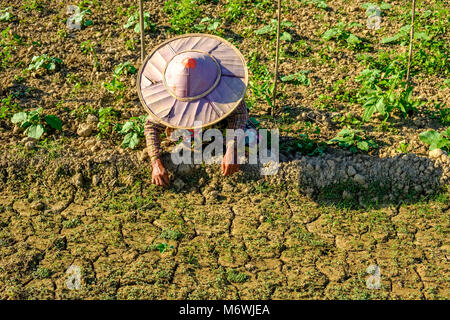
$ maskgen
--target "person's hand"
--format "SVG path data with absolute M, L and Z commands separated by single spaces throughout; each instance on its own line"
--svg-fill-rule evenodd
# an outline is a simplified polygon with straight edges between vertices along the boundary
M 167 186 L 171 183 L 170 182 L 167 171 L 166 171 L 162 162 L 160 159 L 155 159 L 152 163 L 153 170 L 152 171 L 152 183 L 159 186 Z
M 238 152 L 233 152 L 233 147 L 228 147 L 223 159 L 221 169 L 223 175 L 226 176 L 230 175 L 240 170 L 240 166 L 237 162 L 237 157 L 236 153 Z

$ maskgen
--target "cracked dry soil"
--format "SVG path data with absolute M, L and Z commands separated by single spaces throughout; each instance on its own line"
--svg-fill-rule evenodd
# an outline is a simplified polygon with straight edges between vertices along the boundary
M 313 299 L 448 299 L 448 219 L 449 207 L 446 193 L 422 201 L 395 203 L 365 209 L 357 205 L 349 206 L 338 203 L 320 201 L 304 195 L 299 187 L 269 183 L 263 179 L 247 181 L 244 172 L 224 180 L 214 169 L 201 170 L 183 178 L 185 185 L 181 191 L 173 187 L 164 190 L 151 186 L 149 167 L 137 165 L 126 156 L 114 155 L 102 161 L 76 161 L 72 158 L 49 159 L 45 157 L 18 158 L 1 167 L 0 226 L 0 298 L 5 299 Z M 381 273 L 381 289 L 367 289 L 366 281 L 370 275 L 365 272 L 370 265 L 377 265 Z M 70 276 L 66 271 L 72 265 L 81 269 L 79 290 L 70 290 L 66 282 Z M 78 174 L 82 182 L 77 184 L 72 177 Z M 94 175 L 99 182 L 95 187 L 91 182 Z

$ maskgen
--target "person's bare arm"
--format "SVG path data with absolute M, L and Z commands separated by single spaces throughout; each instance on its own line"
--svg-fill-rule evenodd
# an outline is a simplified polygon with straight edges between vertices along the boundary
M 145 124 L 145 134 L 148 151 L 151 160 L 152 170 L 152 183 L 161 186 L 169 186 L 170 182 L 167 171 L 166 171 L 160 157 L 161 153 L 160 142 L 160 135 L 163 131 L 165 127 L 157 123 L 152 121 L 149 116 Z
M 237 162 L 237 145 L 236 141 L 230 141 L 227 145 L 225 154 L 222 163 L 221 169 L 224 176 L 228 176 L 240 170 L 240 166 Z M 228 118 L 228 128 L 233 129 L 240 129 L 244 130 L 248 119 L 248 113 L 247 108 L 243 100 L 236 109 Z

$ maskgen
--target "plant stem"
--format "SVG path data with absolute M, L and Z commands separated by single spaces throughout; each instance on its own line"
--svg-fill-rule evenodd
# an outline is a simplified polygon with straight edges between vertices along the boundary
M 140 24 L 140 30 L 141 48 L 141 63 L 143 63 L 145 56 L 145 49 L 144 30 L 144 19 L 143 4 L 143 0 L 139 0 Z
M 416 0 L 412 0 L 412 12 L 411 25 L 410 38 L 409 55 L 408 60 L 407 75 L 406 80 L 408 84 L 408 87 L 410 84 L 410 72 L 413 49 L 414 31 L 415 10 L 415 8 Z
M 273 96 L 272 100 L 273 100 L 272 106 L 270 109 L 270 113 L 273 117 L 275 111 L 276 105 L 276 100 L 277 82 L 278 74 L 279 54 L 280 33 L 281 9 L 281 0 L 278 0 L 277 24 L 277 30 L 276 49 L 275 70 L 274 79 L 274 83 Z

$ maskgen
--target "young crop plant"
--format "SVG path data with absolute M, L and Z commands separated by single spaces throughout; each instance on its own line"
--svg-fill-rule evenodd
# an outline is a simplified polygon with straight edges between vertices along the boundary
M 240 18 L 241 18 L 244 12 L 244 8 L 246 4 L 246 0 L 228 0 L 224 6 L 226 8 L 225 15 L 225 19 L 226 19 L 231 22 L 235 21 Z
M 14 20 L 15 16 L 11 13 L 12 9 L 12 7 L 5 7 L 7 8 L 0 9 L 0 22 L 9 22 L 13 20 Z
M 340 147 L 348 149 L 355 154 L 359 150 L 368 152 L 370 148 L 378 148 L 377 144 L 371 139 L 366 139 L 360 135 L 363 131 L 361 130 L 357 130 L 346 128 L 337 133 L 335 138 L 332 139 L 327 142 L 329 144 L 336 144 Z
M 431 151 L 435 149 L 442 149 L 448 151 L 450 151 L 450 127 L 448 127 L 448 128 L 440 133 L 434 130 L 430 130 L 419 134 L 419 139 L 423 142 L 429 145 L 429 150 Z
M 127 62 L 117 65 L 113 73 L 113 77 L 111 81 L 106 83 L 104 81 L 103 85 L 106 90 L 111 93 L 116 95 L 119 99 L 123 96 L 121 94 L 124 89 L 124 85 L 119 79 L 122 74 L 127 75 L 136 73 L 136 68 L 130 63 L 132 62 L 127 61 Z
M 221 26 L 222 22 L 220 19 L 214 19 L 207 17 L 206 17 L 202 19 L 198 25 L 197 23 L 194 27 L 195 30 L 199 32 L 203 32 L 206 30 L 211 31 L 215 31 Z
M 289 82 L 294 84 L 296 85 L 300 85 L 309 86 L 311 82 L 307 76 L 310 72 L 311 71 L 308 70 L 304 71 L 300 71 L 293 74 L 288 75 L 281 78 L 281 81 L 285 82 Z
M 384 38 L 381 41 L 382 44 L 386 44 L 390 43 L 395 44 L 399 44 L 403 46 L 408 44 L 409 42 L 409 35 L 411 27 L 411 25 L 406 25 L 402 27 L 401 27 L 398 33 L 393 36 Z M 425 32 L 415 32 L 414 35 L 414 39 L 420 41 L 425 41 L 430 39 L 429 35 Z
M 117 111 L 113 110 L 113 108 L 111 107 L 107 107 L 105 108 L 100 108 L 98 112 L 98 116 L 99 121 L 97 125 L 98 133 L 99 134 L 97 134 L 99 138 L 103 138 L 109 135 L 112 131 L 112 122 L 117 119 Z
M 398 111 L 405 117 L 416 111 L 423 102 L 413 100 L 412 96 L 413 90 L 413 86 L 408 86 L 404 79 L 406 72 L 406 55 L 392 56 L 388 53 L 382 53 L 377 59 L 364 57 L 368 63 L 368 67 L 354 79 L 362 85 L 357 94 L 358 101 L 363 104 L 364 112 L 362 120 L 367 122 L 373 115 L 377 113 L 384 117 L 386 121 L 394 111 Z
M 269 36 L 273 39 L 274 39 L 276 35 L 277 25 L 277 20 L 273 19 L 272 19 L 270 23 L 268 25 L 264 26 L 259 29 L 255 30 L 255 34 L 260 35 L 265 35 Z M 285 31 L 282 31 L 280 35 L 280 40 L 288 41 L 288 42 L 292 41 L 292 36 L 289 32 Z M 287 21 L 282 21 L 280 24 L 280 28 L 283 29 L 288 29 L 293 27 L 295 25 L 291 22 Z
M 27 69 L 28 70 L 35 70 L 44 69 L 48 71 L 52 71 L 56 70 L 57 66 L 61 65 L 62 64 L 62 60 L 58 58 L 54 57 L 50 57 L 46 54 L 44 54 L 40 56 L 33 56 L 32 60 L 30 64 Z
M 169 15 L 169 22 L 171 26 L 171 31 L 175 33 L 180 34 L 190 32 L 193 30 L 193 27 L 196 23 L 197 19 L 201 16 L 201 12 L 199 8 L 200 0 L 169 0 L 164 2 L 164 9 L 165 13 Z
M 12 94 L 7 97 L 0 100 L 0 119 L 5 119 L 10 116 L 10 112 L 15 112 L 20 110 L 18 104 L 12 101 L 14 97 Z
M 134 14 L 129 17 L 127 23 L 122 26 L 126 29 L 134 28 L 133 29 L 135 33 L 140 33 L 140 31 L 139 12 L 135 12 Z M 153 33 L 156 29 L 156 24 L 151 22 L 150 19 L 150 13 L 146 12 L 144 12 L 144 31 L 148 30 Z
M 351 23 L 347 24 L 344 22 L 340 22 L 334 27 L 329 29 L 322 34 L 322 39 L 326 41 L 334 40 L 339 44 L 346 47 L 350 49 L 357 50 L 369 49 L 370 45 L 362 39 L 357 36 L 350 31 L 349 30 L 355 27 L 361 27 L 362 25 L 358 23 Z
M 62 123 L 60 119 L 56 116 L 52 115 L 47 115 L 43 116 L 42 113 L 43 109 L 41 107 L 30 112 L 21 112 L 15 113 L 11 119 L 11 122 L 15 124 L 19 124 L 21 128 L 25 129 L 24 133 L 29 137 L 39 140 L 44 133 L 50 128 L 61 131 L 62 129 Z
M 130 147 L 128 148 L 134 149 L 139 143 L 140 139 L 144 137 L 144 126 L 147 116 L 143 115 L 144 116 L 130 118 L 123 126 L 117 128 L 120 134 L 125 135 L 122 143 L 122 147 L 125 148 Z
M 316 6 L 317 8 L 324 9 L 324 10 L 329 9 L 329 5 L 328 5 L 327 1 L 323 0 L 302 0 L 304 3 Z
M 99 69 L 100 65 L 98 57 L 94 47 L 94 43 L 93 45 L 90 40 L 85 40 L 87 41 L 82 42 L 80 46 L 81 51 L 86 55 L 88 56 L 88 55 L 92 56 L 94 62 L 93 63 L 93 70 Z
M 253 53 L 250 58 L 248 64 L 249 69 L 252 74 L 249 80 L 249 88 L 253 94 L 249 97 L 248 104 L 250 110 L 254 104 L 258 101 L 256 100 L 261 99 L 265 101 L 272 107 L 272 97 L 274 86 L 272 79 L 273 75 L 265 64 L 261 63 L 260 55 L 257 53 Z
M 80 30 L 81 28 L 90 26 L 94 23 L 93 22 L 92 20 L 86 18 L 86 16 L 92 13 L 90 9 L 84 8 L 83 3 L 80 3 L 80 7 L 72 5 L 68 7 L 68 13 L 72 14 L 67 20 L 67 25 L 69 29 L 74 30 Z

